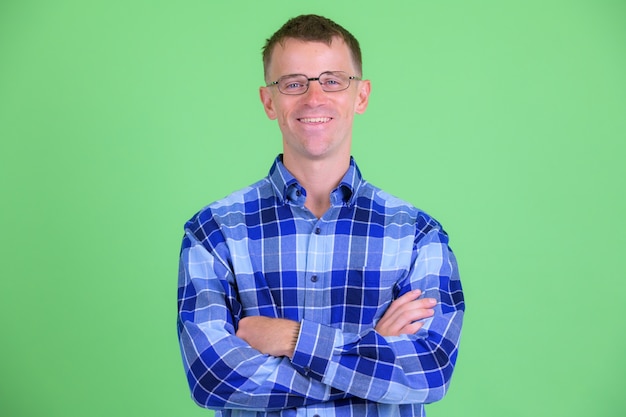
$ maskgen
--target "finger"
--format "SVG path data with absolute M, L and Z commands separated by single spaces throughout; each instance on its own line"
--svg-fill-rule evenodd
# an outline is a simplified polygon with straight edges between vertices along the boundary
M 376 326 L 376 330 L 383 335 L 399 335 L 401 330 L 406 326 L 410 325 L 422 319 L 429 317 L 433 315 L 433 310 L 430 311 L 421 309 L 419 310 L 407 310 L 391 316 L 388 315 L 382 318 Z
M 412 304 L 414 308 L 424 308 L 426 309 L 435 307 L 437 303 L 437 300 L 433 298 L 420 298 L 422 299 L 415 300 Z
M 398 315 L 393 319 L 398 323 L 400 328 L 416 321 L 431 317 L 434 315 L 434 310 L 430 308 L 413 308 L 411 309 L 405 309 Z
M 425 324 L 422 322 L 415 322 L 413 323 L 405 326 L 401 329 L 398 331 L 398 335 L 406 334 L 409 335 L 417 333 L 423 326 Z
M 385 322 L 381 321 L 376 329 L 383 335 L 388 336 L 398 336 L 401 334 L 414 334 L 423 326 L 424 322 L 423 320 L 431 317 L 435 314 L 433 309 L 414 309 L 410 310 L 406 310 L 394 317 L 390 317 Z
M 413 301 L 417 299 L 422 295 L 422 291 L 418 289 L 411 291 L 404 294 L 396 299 L 392 301 L 386 313 L 392 314 L 402 306 Z
M 388 309 L 391 312 L 401 309 L 406 308 L 431 308 L 435 306 L 438 301 L 434 298 L 418 298 L 423 295 L 422 291 L 418 289 L 409 292 L 394 300 Z
M 422 313 L 417 320 L 412 320 L 405 317 L 406 321 L 387 321 L 385 322 L 381 321 L 376 327 L 376 331 L 385 336 L 398 336 L 402 334 L 413 334 L 417 332 L 422 327 L 424 323 L 421 319 L 426 318 L 433 314 L 429 313 Z
M 427 298 L 408 301 L 411 298 L 407 298 L 401 303 L 396 304 L 393 309 L 389 308 L 385 314 L 391 321 L 413 321 L 421 318 L 422 312 L 426 310 L 432 310 L 436 305 L 436 300 L 432 298 Z

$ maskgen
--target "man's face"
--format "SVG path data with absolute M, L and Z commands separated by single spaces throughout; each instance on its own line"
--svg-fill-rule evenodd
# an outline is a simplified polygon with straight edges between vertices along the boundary
M 336 92 L 324 92 L 318 81 L 311 81 L 307 92 L 301 95 L 286 95 L 281 93 L 276 86 L 262 87 L 259 92 L 268 118 L 277 120 L 283 137 L 283 151 L 286 157 L 294 160 L 311 159 L 316 160 L 335 157 L 348 158 L 350 154 L 353 118 L 355 113 L 362 113 L 366 110 L 370 89 L 370 82 L 352 80 L 348 89 Z M 268 82 L 273 82 L 286 75 L 303 74 L 310 78 L 315 78 L 325 71 L 342 71 L 351 76 L 357 75 L 348 46 L 340 38 L 335 38 L 330 46 L 319 42 L 306 42 L 294 39 L 287 39 L 283 45 L 277 44 L 272 52 L 270 64 L 267 71 Z

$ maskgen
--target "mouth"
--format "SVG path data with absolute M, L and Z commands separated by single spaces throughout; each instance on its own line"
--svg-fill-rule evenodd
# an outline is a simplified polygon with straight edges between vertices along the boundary
M 321 124 L 330 122 L 333 119 L 330 117 L 306 117 L 302 118 L 296 119 L 302 123 L 309 124 Z

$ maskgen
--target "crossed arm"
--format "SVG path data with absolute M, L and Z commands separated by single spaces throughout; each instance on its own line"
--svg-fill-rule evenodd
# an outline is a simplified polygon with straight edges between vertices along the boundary
M 308 320 L 297 322 L 286 319 L 244 315 L 233 279 L 218 249 L 210 252 L 189 233 L 185 239 L 181 259 L 179 290 L 179 334 L 185 368 L 194 400 L 203 407 L 219 409 L 230 408 L 273 410 L 288 408 L 355 397 L 381 403 L 395 404 L 431 402 L 443 398 L 455 365 L 464 305 L 455 258 L 437 232 L 433 231 L 424 240 L 419 254 L 423 259 L 412 272 L 411 284 L 417 283 L 434 298 L 423 298 L 419 290 L 408 291 L 391 303 L 373 328 L 356 334 Z
M 286 356 L 291 358 L 294 352 L 301 323 L 286 319 L 257 316 L 249 316 L 240 320 L 236 335 L 245 341 L 252 347 L 262 353 L 277 357 Z M 415 290 L 405 294 L 392 302 L 387 310 L 374 329 L 382 336 L 399 336 L 405 334 L 415 334 L 423 325 L 423 319 L 433 316 L 434 312 L 433 308 L 436 304 L 436 300 L 432 298 L 419 298 L 422 294 L 420 290 Z

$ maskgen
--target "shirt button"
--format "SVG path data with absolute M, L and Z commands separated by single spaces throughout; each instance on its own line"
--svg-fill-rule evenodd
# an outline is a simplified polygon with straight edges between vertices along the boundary
M 318 280 L 318 276 L 316 275 L 312 275 L 311 277 L 311 281 L 313 282 L 317 282 Z
M 321 233 L 321 229 L 318 227 L 316 227 L 315 232 L 315 234 L 319 235 Z

